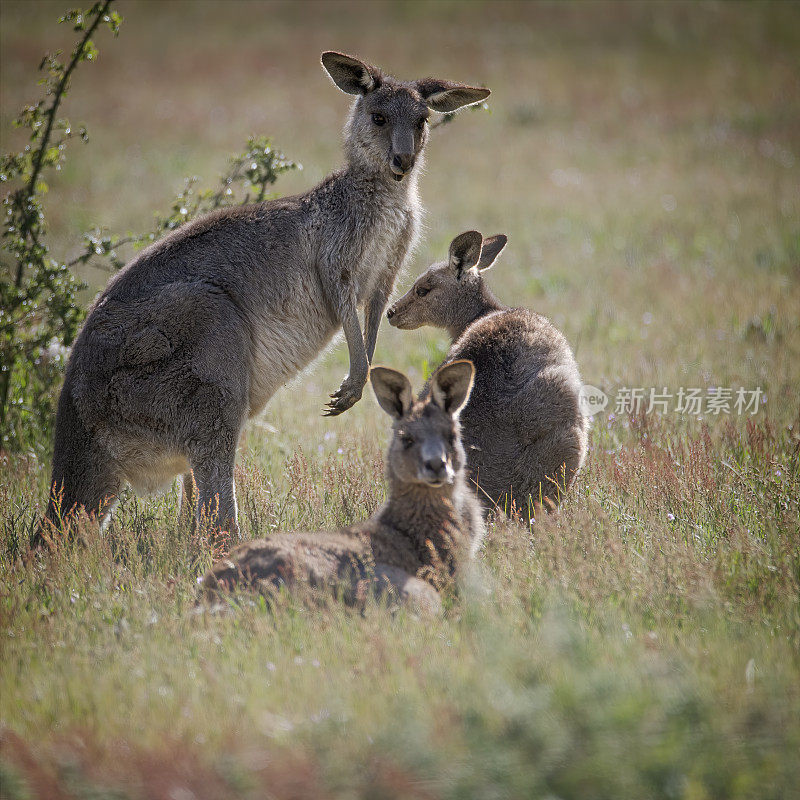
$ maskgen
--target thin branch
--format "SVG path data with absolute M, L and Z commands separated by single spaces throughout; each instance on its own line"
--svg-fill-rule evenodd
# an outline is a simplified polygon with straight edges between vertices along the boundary
M 52 103 L 47 113 L 48 119 L 47 125 L 39 146 L 30 179 L 25 193 L 26 203 L 35 192 L 36 182 L 40 173 L 44 156 L 56 117 L 56 113 L 63 97 L 69 78 L 80 60 L 86 46 L 92 35 L 104 17 L 113 0 L 106 0 L 82 39 L 74 51 L 72 58 L 60 81 Z M 15 286 L 18 290 L 21 286 L 24 270 L 24 264 L 21 260 L 18 264 Z M 36 237 L 28 232 L 28 233 L 36 244 Z
M 114 249 L 127 244 L 140 241 L 146 237 L 146 233 L 145 235 L 135 236 L 135 235 L 124 237 L 114 242 L 113 247 Z M 92 256 L 92 253 L 86 252 L 65 263 L 67 267 L 72 267 L 85 262 Z

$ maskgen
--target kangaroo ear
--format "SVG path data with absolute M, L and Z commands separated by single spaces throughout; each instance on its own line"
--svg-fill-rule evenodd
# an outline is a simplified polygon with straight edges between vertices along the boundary
M 370 378 L 375 395 L 381 407 L 389 414 L 396 419 L 400 419 L 407 414 L 411 407 L 413 400 L 411 384 L 406 376 L 401 372 L 388 368 L 377 366 L 370 369 Z
M 484 239 L 480 259 L 477 266 L 479 272 L 483 272 L 491 267 L 505 247 L 508 240 L 507 236 L 503 234 L 499 234 L 494 236 Z
M 434 375 L 431 382 L 431 397 L 433 402 L 444 411 L 452 416 L 456 417 L 468 400 L 472 389 L 475 371 L 473 363 L 468 360 L 457 360 L 439 369 Z
M 379 87 L 381 83 L 382 74 L 379 69 L 348 55 L 334 51 L 327 51 L 322 53 L 321 60 L 322 65 L 338 88 L 349 94 L 359 94 L 364 95 Z
M 436 112 L 452 112 L 464 106 L 471 105 L 485 100 L 491 93 L 488 88 L 472 87 L 467 85 L 434 78 L 426 78 L 416 82 L 416 87 L 428 107 Z
M 460 280 L 464 272 L 478 264 L 480 257 L 483 238 L 480 232 L 472 230 L 462 233 L 452 240 L 449 251 L 449 265 L 455 271 L 457 279 Z

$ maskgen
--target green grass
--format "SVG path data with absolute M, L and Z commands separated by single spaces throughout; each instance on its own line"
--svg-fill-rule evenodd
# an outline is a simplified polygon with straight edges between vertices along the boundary
M 466 228 L 509 234 L 509 248 L 490 275 L 499 296 L 550 316 L 574 344 L 584 379 L 615 397 L 621 387 L 762 387 L 767 399 L 755 416 L 597 415 L 586 468 L 561 511 L 526 530 L 505 521 L 492 525 L 476 564 L 442 619 L 427 623 L 375 603 L 359 614 L 330 603 L 313 607 L 284 598 L 272 609 L 254 598 L 199 613 L 194 606 L 196 576 L 211 562 L 210 546 L 176 522 L 176 496 L 125 500 L 105 534 L 86 522 L 79 540 L 48 556 L 31 556 L 26 542 L 46 498 L 49 465 L 29 457 L 2 456 L 0 496 L 0 796 L 12 798 L 266 797 L 483 798 L 791 798 L 800 784 L 800 207 L 797 191 L 800 156 L 800 6 L 793 4 L 442 4 L 120 4 L 125 21 L 118 42 L 99 39 L 100 62 L 80 68 L 64 113 L 89 125 L 92 142 L 73 146 L 48 199 L 53 249 L 69 256 L 87 226 L 142 230 L 192 173 L 211 184 L 250 133 L 266 134 L 306 168 L 277 184 L 283 193 L 304 190 L 337 164 L 346 103 L 318 67 L 319 52 L 330 47 L 358 53 L 405 77 L 439 74 L 492 87 L 491 114 L 469 114 L 433 134 L 420 191 L 428 211 L 424 238 L 400 289 Z M 334 527 L 367 517 L 383 499 L 382 464 L 389 421 L 369 396 L 341 418 L 322 419 L 322 405 L 347 369 L 341 344 L 274 398 L 242 443 L 236 476 L 244 532 Z M 36 94 L 33 71 L 45 48 L 69 45 L 71 35 L 52 24 L 62 5 L 5 2 L 0 26 L 3 150 L 16 143 L 9 119 Z M 405 333 L 382 327 L 375 361 L 407 370 L 418 384 L 447 347 L 440 331 Z

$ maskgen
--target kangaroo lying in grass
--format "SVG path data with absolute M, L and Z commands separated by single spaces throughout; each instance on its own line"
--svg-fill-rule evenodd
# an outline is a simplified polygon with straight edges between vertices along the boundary
M 391 325 L 407 330 L 429 325 L 446 329 L 453 341 L 444 363 L 469 358 L 476 367 L 475 387 L 461 416 L 462 434 L 467 454 L 468 471 L 486 507 L 504 509 L 510 516 L 514 507 L 528 522 L 539 505 L 550 509 L 559 503 L 585 459 L 589 422 L 579 408 L 580 375 L 572 352 L 564 336 L 545 317 L 523 308 L 509 308 L 495 297 L 482 278 L 506 245 L 507 237 L 501 234 L 484 240 L 480 233 L 471 230 L 456 237 L 451 243 L 448 261 L 433 264 L 386 313 Z
M 416 182 L 431 110 L 449 112 L 487 98 L 489 90 L 432 78 L 403 83 L 351 56 L 326 51 L 321 63 L 340 90 L 356 96 L 345 129 L 346 165 L 305 194 L 214 212 L 186 225 L 147 248 L 112 278 L 91 310 L 71 354 L 58 406 L 48 519 L 57 525 L 78 506 L 104 516 L 126 481 L 142 494 L 167 486 L 176 474 L 188 474 L 185 488 L 198 490 L 197 516 L 214 514 L 221 529 L 238 531 L 233 471 L 238 439 L 247 419 L 257 415 L 277 390 L 312 361 L 342 329 L 351 358 L 349 373 L 329 404 L 327 414 L 340 414 L 360 399 L 376 343 L 378 326 L 397 275 L 416 239 L 421 211 Z M 356 311 L 363 305 L 365 320 L 363 336 Z
M 393 590 L 401 600 L 430 613 L 440 609 L 439 587 L 449 584 L 463 560 L 476 552 L 483 535 L 482 511 L 466 481 L 458 418 L 472 388 L 474 369 L 469 361 L 455 361 L 439 369 L 432 377 L 426 400 L 414 400 L 410 383 L 401 372 L 375 366 L 369 374 L 379 405 L 394 418 L 393 435 L 386 461 L 388 500 L 369 520 L 335 532 L 315 533 L 281 533 L 239 545 L 201 579 L 202 593 L 207 596 L 238 587 L 252 587 L 268 594 L 283 584 L 289 587 L 299 584 L 340 589 L 347 603 L 361 602 L 370 587 L 379 592 Z

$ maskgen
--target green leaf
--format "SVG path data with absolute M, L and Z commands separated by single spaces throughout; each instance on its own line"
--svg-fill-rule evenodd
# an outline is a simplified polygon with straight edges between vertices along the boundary
M 91 40 L 87 40 L 83 48 L 80 58 L 85 61 L 95 61 L 99 55 L 99 51 Z
M 112 32 L 114 36 L 118 36 L 120 26 L 124 20 L 118 12 L 114 11 L 103 16 L 103 21 L 109 28 Z

